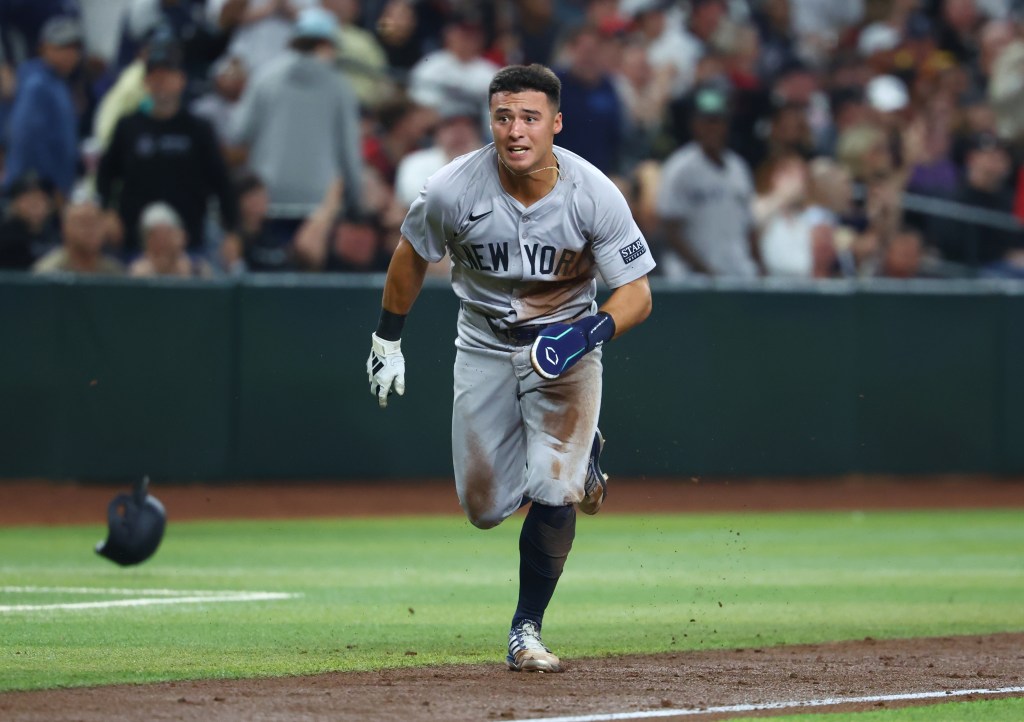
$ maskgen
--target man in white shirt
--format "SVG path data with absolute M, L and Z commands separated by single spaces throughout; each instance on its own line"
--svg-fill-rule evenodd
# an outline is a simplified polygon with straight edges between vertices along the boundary
M 763 273 L 752 212 L 753 186 L 750 170 L 743 159 L 727 147 L 729 123 L 729 100 L 725 91 L 713 84 L 695 89 L 693 100 L 693 141 L 679 149 L 665 161 L 655 207 L 669 248 L 675 251 L 691 272 L 710 275 L 753 278 Z
M 445 106 L 452 102 L 468 103 L 479 107 L 482 119 L 487 102 L 489 83 L 499 67 L 483 57 L 484 35 L 480 20 L 472 14 L 454 15 L 446 24 L 443 33 L 444 47 L 426 55 L 412 68 L 408 89 L 410 97 L 417 103 L 440 113 Z
M 234 30 L 228 54 L 240 58 L 251 75 L 255 75 L 269 61 L 283 54 L 292 36 L 292 29 L 299 12 L 303 9 L 320 5 L 320 0 L 248 0 L 239 25 Z M 230 0 L 207 0 L 207 14 L 211 23 L 219 27 L 222 9 Z
M 455 158 L 480 148 L 483 144 L 479 114 L 475 107 L 453 104 L 444 109 L 434 134 L 434 143 L 431 147 L 412 152 L 404 157 L 398 165 L 395 187 L 395 199 L 407 210 L 419 195 L 428 178 Z

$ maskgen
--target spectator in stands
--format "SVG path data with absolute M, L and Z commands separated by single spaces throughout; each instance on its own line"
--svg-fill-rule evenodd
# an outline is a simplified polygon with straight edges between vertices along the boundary
M 139 223 L 139 234 L 142 240 L 143 253 L 132 262 L 129 268 L 129 275 L 136 277 L 166 276 L 189 277 L 212 277 L 212 268 L 204 259 L 191 257 L 186 251 L 188 243 L 187 232 L 181 218 L 169 204 L 157 202 L 146 206 L 141 213 Z
M 822 156 L 813 159 L 809 164 L 809 204 L 807 212 L 812 228 L 812 234 L 817 238 L 827 239 L 835 251 L 838 276 L 855 276 L 857 271 L 853 251 L 858 231 L 853 227 L 852 218 L 854 191 L 850 172 L 832 158 Z
M 608 176 L 621 173 L 622 152 L 625 137 L 623 104 L 614 85 L 608 62 L 608 43 L 613 42 L 593 26 L 580 26 L 571 31 L 566 43 L 566 50 L 569 61 L 568 67 L 557 71 L 562 84 L 561 97 L 561 111 L 566 118 L 574 118 L 578 121 L 565 124 L 557 139 L 559 145 L 583 157 Z
M 227 49 L 233 26 L 223 27 L 207 18 L 207 0 L 130 0 L 125 26 L 118 54 L 118 63 L 121 68 L 133 62 L 156 28 L 163 26 L 169 28 L 171 36 L 181 44 L 181 64 L 187 80 L 186 98 L 191 100 L 207 80 L 211 64 Z M 238 0 L 227 0 L 236 5 Z M 226 17 L 235 17 L 229 12 Z
M 337 50 L 338 24 L 334 16 L 322 8 L 308 8 L 298 14 L 289 50 L 274 60 L 248 85 L 232 136 L 248 153 L 247 167 L 267 183 L 271 201 L 274 232 L 282 236 L 283 243 L 291 239 L 309 213 L 318 206 L 331 184 L 342 179 L 345 207 L 357 208 L 362 206 L 362 164 L 360 152 L 358 101 L 350 84 L 333 68 Z
M 320 4 L 319 0 L 247 0 L 237 25 L 232 30 L 230 43 L 227 50 L 230 55 L 241 58 L 249 72 L 255 76 L 268 64 L 284 53 L 292 37 L 292 29 L 300 11 Z M 223 26 L 223 11 L 232 0 L 207 0 L 207 13 L 210 20 Z
M 879 275 L 891 278 L 906 278 L 929 277 L 937 274 L 928 270 L 922 234 L 918 229 L 904 225 L 890 238 L 884 249 Z
M 75 190 L 62 212 L 61 234 L 62 243 L 34 263 L 31 269 L 33 273 L 61 273 L 121 275 L 126 271 L 123 264 L 117 260 L 104 254 L 103 247 L 105 238 L 103 213 L 97 197 L 84 190 Z
M 1024 21 L 1024 6 L 1015 15 L 1017 26 L 1016 37 L 1002 49 L 994 59 L 988 85 L 986 90 L 996 116 L 998 135 L 1019 150 L 1024 148 L 1024 36 L 1021 31 Z
M 266 186 L 257 175 L 249 173 L 242 176 L 236 183 L 236 192 L 239 208 L 239 222 L 236 234 L 226 240 L 222 248 L 222 256 L 225 268 L 230 271 L 245 270 L 256 272 L 288 271 L 295 269 L 294 246 L 291 239 L 283 239 L 270 231 L 268 219 L 269 195 Z
M 380 13 L 376 26 L 376 35 L 385 53 L 389 67 L 400 72 L 410 71 L 423 56 L 423 41 L 413 4 L 406 0 L 388 0 Z
M 702 52 L 702 48 L 687 40 L 681 23 L 674 22 L 678 18 L 669 11 L 673 3 L 665 0 L 638 0 L 628 5 L 634 29 L 634 36 L 646 49 L 647 59 L 659 83 L 665 87 L 670 98 L 681 98 L 693 84 L 695 68 Z
M 976 0 L 940 0 L 941 5 L 936 32 L 938 47 L 954 56 L 960 66 L 967 66 L 975 62 L 978 54 L 978 32 L 984 19 L 978 9 Z
M 987 88 L 994 69 L 996 60 L 1006 47 L 1015 41 L 1017 35 L 1014 23 L 1008 20 L 999 19 L 986 21 L 981 27 L 978 37 L 979 52 L 976 61 L 976 65 L 972 70 L 972 83 L 975 87 Z
M 454 101 L 447 104 L 440 114 L 417 104 L 402 95 L 378 108 L 375 114 L 377 127 L 363 138 L 363 156 L 366 166 L 374 168 L 388 185 L 395 186 L 399 164 L 410 153 L 420 148 L 425 140 L 429 138 L 431 128 L 438 120 L 439 115 L 446 115 L 452 108 L 460 112 L 471 104 Z
M 677 151 L 666 160 L 656 204 L 667 244 L 693 273 L 751 278 L 761 274 L 762 270 L 752 213 L 753 187 L 749 169 L 744 161 L 727 147 L 729 127 L 729 100 L 725 90 L 714 85 L 695 88 L 692 128 L 693 141 Z
M 517 40 L 516 61 L 523 64 L 538 63 L 548 65 L 552 63 L 556 45 L 563 31 L 562 23 L 556 15 L 554 5 L 547 0 L 516 0 L 513 33 Z
M 1024 234 L 1019 230 L 985 227 L 968 218 L 946 218 L 934 217 L 930 235 L 946 260 L 982 268 L 985 272 L 997 275 L 1015 275 L 1020 273 L 1019 263 L 1021 250 L 1024 246 Z M 1013 196 L 1008 184 L 1011 167 L 1011 160 L 1006 145 L 993 133 L 979 133 L 972 139 L 967 152 L 965 181 L 953 200 L 975 208 L 1005 214 L 1006 219 L 1012 218 Z
M 924 162 L 926 157 L 925 128 L 922 122 L 915 120 L 894 137 L 878 124 L 867 123 L 847 129 L 839 138 L 837 149 L 838 159 L 850 172 L 855 181 L 862 184 L 862 198 L 854 209 L 854 223 L 864 230 L 856 238 L 852 249 L 858 275 L 867 276 L 876 274 L 886 245 L 904 223 L 903 198 L 905 189 L 913 168 Z
M 42 31 L 48 21 L 56 17 L 79 18 L 78 0 L 37 0 L 14 2 L 8 1 L 0 2 L 0 50 L 2 50 L 2 61 L 12 67 L 16 67 L 28 59 L 36 56 L 43 39 Z
M 728 0 L 688 0 L 689 12 L 681 39 L 685 55 L 696 65 L 699 60 L 711 51 L 713 40 L 729 16 Z M 681 75 L 676 77 L 675 92 L 676 97 L 689 90 L 690 86 L 685 76 Z M 690 83 L 697 78 L 689 78 Z
M 838 138 L 845 130 L 867 123 L 870 116 L 870 108 L 867 104 L 862 87 L 854 84 L 848 85 L 844 84 L 835 86 L 829 91 L 828 102 L 829 115 L 827 119 L 827 125 L 817 139 L 817 145 L 819 153 L 835 157 Z
M 341 215 L 330 230 L 328 238 L 329 250 L 327 256 L 325 270 L 341 272 L 386 272 L 391 258 L 391 253 L 383 242 L 379 221 L 371 214 L 346 212 Z
M 796 153 L 808 158 L 812 156 L 816 139 L 827 132 L 829 120 L 825 108 L 828 99 L 821 90 L 818 74 L 807 63 L 795 62 L 783 67 L 771 83 L 767 115 L 769 123 L 766 144 L 766 158 L 778 154 Z
M 922 111 L 914 122 L 920 123 L 923 134 L 923 156 L 913 168 L 907 185 L 908 192 L 924 195 L 947 198 L 955 194 L 960 182 L 960 171 L 952 156 L 953 129 L 955 120 L 955 109 L 950 98 L 945 95 L 937 95 L 925 100 Z
M 428 177 L 455 158 L 477 149 L 483 145 L 478 109 L 474 106 L 462 106 L 453 103 L 443 109 L 430 147 L 412 152 L 404 156 L 398 166 L 395 185 L 396 200 L 406 209 L 419 194 Z
M 121 71 L 113 85 L 100 101 L 93 123 L 93 133 L 100 153 L 108 147 L 115 128 L 120 119 L 138 110 L 149 94 L 146 85 L 146 56 L 151 44 L 166 45 L 175 42 L 173 31 L 169 26 L 158 26 L 150 34 L 147 40 L 141 45 L 136 57 Z
M 839 137 L 836 152 L 838 161 L 848 170 L 855 181 L 866 182 L 874 178 L 882 178 L 890 175 L 895 169 L 895 164 L 885 131 L 876 125 L 869 123 L 862 123 L 846 129 Z
M 836 255 L 829 227 L 816 223 L 815 215 L 810 212 L 810 182 L 807 162 L 798 153 L 774 157 L 764 170 L 763 189 L 754 201 L 754 214 L 759 230 L 760 251 L 767 275 L 806 278 L 831 276 L 836 259 Z
M 627 38 L 622 48 L 621 59 L 612 80 L 624 109 L 623 171 L 630 172 L 640 163 L 654 155 L 664 144 L 661 140 L 668 99 L 669 87 L 650 65 L 645 48 L 639 41 Z
M 352 86 L 363 108 L 375 108 L 396 95 L 397 89 L 391 79 L 386 54 L 375 36 L 357 23 L 362 9 L 359 0 L 321 0 L 323 7 L 336 16 L 339 25 L 338 60 L 339 70 Z
M 780 69 L 798 60 L 798 41 L 793 26 L 790 0 L 765 0 L 755 8 L 752 17 L 757 30 L 761 51 L 757 60 L 757 69 L 761 79 L 768 80 L 775 77 Z
M 952 128 L 952 142 L 953 148 L 951 152 L 954 159 L 962 162 L 963 155 L 962 151 L 966 141 L 978 133 L 985 132 L 998 134 L 1004 140 L 1014 146 L 1012 138 L 1004 135 L 1001 131 L 997 114 L 984 92 L 979 90 L 972 90 L 966 92 L 956 100 L 957 117 Z
M 409 80 L 408 93 L 414 101 L 439 113 L 446 104 L 453 102 L 473 104 L 481 109 L 481 118 L 486 107 L 489 84 L 498 66 L 483 57 L 484 43 L 484 29 L 478 14 L 469 12 L 451 15 L 443 27 L 443 48 L 426 54 L 413 68 Z
M 902 41 L 901 29 L 883 20 L 878 20 L 861 29 L 857 38 L 857 52 L 873 73 L 882 74 L 891 73 L 894 69 L 894 62 Z
M 865 0 L 789 0 L 793 27 L 799 41 L 798 54 L 816 63 L 834 52 L 846 30 L 861 23 L 865 17 Z
M 798 101 L 788 101 L 779 96 L 775 96 L 769 115 L 759 127 L 763 128 L 764 136 L 757 145 L 748 146 L 751 156 L 747 159 L 756 174 L 763 164 L 769 164 L 777 158 L 794 154 L 809 158 L 813 153 L 813 136 L 808 120 L 808 104 Z
M 340 201 L 340 193 L 336 183 L 325 196 L 322 203 L 303 225 L 295 239 L 296 260 L 301 267 L 314 270 L 357 272 L 385 272 L 394 249 L 383 238 L 380 213 L 363 209 L 355 210 L 343 208 Z M 367 195 L 372 198 L 378 194 L 371 182 Z M 368 177 L 374 177 L 376 172 L 369 168 Z M 380 205 L 376 200 L 368 205 Z
M 6 211 L 0 223 L 0 269 L 27 270 L 36 261 L 58 245 L 60 241 L 52 185 L 34 173 L 27 173 L 16 180 L 7 188 L 6 195 L 8 201 Z
M 148 52 L 146 64 L 146 83 L 149 95 L 142 108 L 118 122 L 110 146 L 101 158 L 97 176 L 97 187 L 105 208 L 116 210 L 124 231 L 123 251 L 128 255 L 137 253 L 141 246 L 138 230 L 142 210 L 153 202 L 162 201 L 170 205 L 183 220 L 191 250 L 198 251 L 204 248 L 205 240 L 203 231 L 210 199 L 217 197 L 221 225 L 228 231 L 235 226 L 237 210 L 227 169 L 213 130 L 208 122 L 191 114 L 181 104 L 186 80 L 181 65 L 180 47 L 172 42 L 153 44 Z
M 190 107 L 191 112 L 198 117 L 206 119 L 213 127 L 220 144 L 226 151 L 231 144 L 231 130 L 241 107 L 240 103 L 248 78 L 248 73 L 243 60 L 237 56 L 224 55 L 211 67 L 212 87 L 192 103 Z
M 77 20 L 61 16 L 50 19 L 40 33 L 40 56 L 20 64 L 18 70 L 17 89 L 8 121 L 8 135 L 5 185 L 29 172 L 34 172 L 53 185 L 61 196 L 69 194 L 76 176 L 78 159 L 77 115 L 66 79 L 81 60 L 82 35 Z

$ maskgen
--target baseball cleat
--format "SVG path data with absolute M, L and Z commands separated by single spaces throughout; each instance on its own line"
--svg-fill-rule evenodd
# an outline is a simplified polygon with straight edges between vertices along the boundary
M 543 643 L 541 638 L 540 627 L 537 623 L 530 620 L 523 620 L 509 631 L 508 655 L 505 662 L 510 670 L 520 672 L 549 672 L 556 673 L 562 671 L 559 658 L 551 652 Z
M 599 465 L 599 458 L 605 444 L 605 440 L 599 429 L 595 433 L 584 486 L 584 497 L 578 504 L 580 510 L 589 515 L 596 514 L 600 509 L 607 495 L 607 487 L 608 475 L 603 473 Z

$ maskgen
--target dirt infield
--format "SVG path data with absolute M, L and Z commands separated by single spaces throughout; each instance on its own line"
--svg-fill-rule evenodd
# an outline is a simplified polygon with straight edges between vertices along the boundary
M 1024 479 L 962 476 L 924 477 L 873 477 L 851 476 L 838 479 L 732 479 L 728 480 L 674 479 L 613 479 L 608 502 L 601 514 L 662 512 L 759 511 L 849 509 L 981 508 L 1024 507 Z M 419 514 L 461 514 L 451 480 L 389 481 L 354 482 L 287 482 L 210 485 L 152 484 L 151 491 L 166 506 L 170 520 L 245 518 L 295 518 Z M 128 490 L 127 486 L 0 480 L 0 525 L 91 523 L 105 524 L 107 503 L 117 493 Z
M 820 710 L 847 710 L 941 702 L 942 695 L 956 691 L 1024 688 L 1024 633 L 970 637 L 898 640 L 877 640 L 757 649 L 718 650 L 646 656 L 571 661 L 562 675 L 515 675 L 500 664 L 438 667 L 255 680 L 216 680 L 0 694 L 0 720 L 212 720 L 404 720 L 515 720 L 647 710 L 668 713 L 659 719 L 713 719 L 780 714 L 796 709 L 672 715 L 671 711 L 818 700 L 834 702 Z M 1024 480 L 953 477 L 906 479 L 850 477 L 838 480 L 734 480 L 724 481 L 616 480 L 605 513 L 817 509 L 1024 508 Z M 257 484 L 218 486 L 154 485 L 153 492 L 166 506 L 171 520 L 231 518 L 297 518 L 322 516 L 460 513 L 450 481 L 408 482 Z M 121 487 L 33 482 L 0 482 L 0 524 L 104 523 L 106 504 Z M 841 704 L 842 699 L 935 692 L 940 699 L 895 699 Z
M 735 705 L 923 692 L 1019 687 L 1024 666 L 1024 633 L 973 637 L 876 641 L 659 655 L 576 661 L 561 675 L 521 675 L 508 672 L 499 664 L 440 667 L 257 680 L 203 681 L 0 694 L 0 717 L 6 720 L 49 722 L 70 719 L 86 722 L 119 722 L 123 720 L 246 721 L 348 720 L 390 722 L 417 720 L 472 722 L 648 710 L 693 709 Z M 829 705 L 828 710 L 854 710 L 911 704 L 908 700 Z M 685 716 L 702 720 L 767 715 L 765 711 Z

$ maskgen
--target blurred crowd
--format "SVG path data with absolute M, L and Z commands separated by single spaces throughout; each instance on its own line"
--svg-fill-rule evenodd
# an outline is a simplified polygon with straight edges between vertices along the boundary
M 660 261 L 658 273 L 671 277 L 1024 277 L 1024 0 L 312 0 L 0 0 L 0 268 L 55 272 L 198 276 L 277 271 L 379 272 L 386 269 L 404 214 L 428 177 L 451 159 L 489 143 L 487 88 L 492 75 L 503 64 L 539 62 L 553 67 L 562 79 L 564 128 L 555 142 L 587 159 L 619 184 Z

